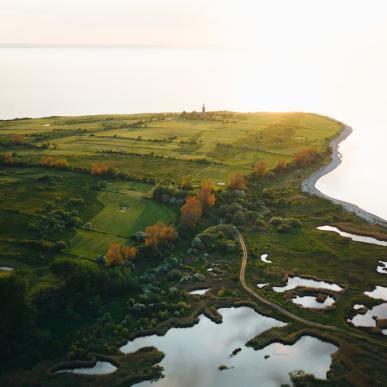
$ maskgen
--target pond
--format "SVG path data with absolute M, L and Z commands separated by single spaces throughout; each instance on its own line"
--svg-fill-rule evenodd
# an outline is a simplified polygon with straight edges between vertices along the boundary
M 323 309 L 327 308 L 331 306 L 335 303 L 335 299 L 333 297 L 329 296 L 322 302 L 318 301 L 316 296 L 299 296 L 297 295 L 296 297 L 292 299 L 292 302 L 296 304 L 305 308 L 322 309 Z
M 320 281 L 312 279 L 308 279 L 299 277 L 288 277 L 287 285 L 282 287 L 273 287 L 274 292 L 283 292 L 294 289 L 298 287 L 303 287 L 319 289 L 325 289 L 335 291 L 342 291 L 343 289 L 338 285 L 333 283 L 329 283 L 324 281 Z
M 192 291 L 191 291 L 187 294 L 196 295 L 203 295 L 210 290 L 211 290 L 211 288 L 208 288 L 204 289 L 199 289 Z
M 384 241 L 376 239 L 371 237 L 359 235 L 354 234 L 342 231 L 339 229 L 335 227 L 334 227 L 326 225 L 324 226 L 317 227 L 318 230 L 327 231 L 331 231 L 337 233 L 342 236 L 345 237 L 349 238 L 355 241 L 383 246 L 387 246 L 387 241 Z
M 261 257 L 261 261 L 263 261 L 265 263 L 272 263 L 272 261 L 268 259 L 267 260 L 268 254 L 262 254 Z
M 387 288 L 385 287 L 380 286 L 376 286 L 374 290 L 372 291 L 365 291 L 364 294 L 372 298 L 377 299 L 381 299 L 385 301 L 387 301 Z
M 244 346 L 248 340 L 272 327 L 279 327 L 287 325 L 277 320 L 260 315 L 250 308 L 246 307 L 218 309 L 223 317 L 223 323 L 218 325 L 202 315 L 199 319 L 199 323 L 190 328 L 172 328 L 163 336 L 152 335 L 147 337 L 140 337 L 122 347 L 121 352 L 129 353 L 146 346 L 154 346 L 166 354 L 161 364 L 164 368 L 165 377 L 154 384 L 160 387 L 225 387 L 246 386 L 274 387 L 283 384 L 290 383 L 288 372 L 301 369 L 313 374 L 317 377 L 324 379 L 332 361 L 331 356 L 337 350 L 336 346 L 308 336 L 304 336 L 293 345 L 272 344 L 259 351 Z M 238 348 L 243 349 L 235 356 L 230 356 L 233 351 Z M 154 386 L 149 382 L 141 382 L 138 386 Z M 230 368 L 223 371 L 218 370 L 219 365 L 224 365 Z
M 387 319 L 387 303 L 383 303 L 370 309 L 364 314 L 358 314 L 353 317 L 354 318 L 347 320 L 357 327 L 375 327 L 376 325 L 375 317 L 379 319 Z M 387 330 L 383 330 L 382 333 L 387 335 Z
M 1 268 L 0 266 L 0 271 L 10 272 L 14 270 L 14 268 L 8 267 L 6 267 L 2 266 Z
M 387 262 L 383 261 L 379 261 L 380 265 L 377 266 L 377 272 L 381 274 L 387 274 Z
M 118 368 L 109 362 L 103 361 L 97 361 L 94 367 L 84 367 L 68 369 L 63 369 L 56 372 L 55 371 L 56 374 L 61 373 L 70 373 L 88 375 L 103 375 L 110 374 L 116 371 L 117 369 Z

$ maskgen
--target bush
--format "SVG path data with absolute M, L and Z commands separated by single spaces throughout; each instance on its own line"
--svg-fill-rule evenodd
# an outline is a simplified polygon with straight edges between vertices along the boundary
M 296 228 L 298 228 L 302 226 L 302 224 L 300 220 L 293 218 L 286 218 L 286 223 L 288 223 L 291 227 Z
M 266 224 L 264 220 L 260 218 L 257 218 L 255 224 L 258 228 L 262 228 L 262 229 L 266 228 Z
M 270 224 L 274 226 L 278 226 L 282 224 L 284 221 L 284 219 L 280 217 L 272 217 L 269 222 Z
M 179 281 L 182 276 L 182 272 L 176 269 L 172 269 L 167 275 L 167 280 L 170 281 Z

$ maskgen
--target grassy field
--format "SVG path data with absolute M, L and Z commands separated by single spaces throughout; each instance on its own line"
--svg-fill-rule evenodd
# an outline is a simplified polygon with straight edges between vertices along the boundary
M 315 164 L 298 168 L 294 163 L 283 172 L 277 171 L 270 177 L 250 176 L 245 193 L 223 190 L 223 184 L 234 170 L 249 175 L 256 160 L 264 160 L 271 169 L 280 160 L 291 161 L 302 148 L 312 147 L 325 152 L 330 139 L 338 134 L 342 123 L 315 114 L 297 113 L 248 113 L 213 112 L 204 114 L 153 114 L 69 117 L 54 117 L 0 121 L 0 154 L 12 151 L 15 165 L 0 167 L 0 265 L 31 273 L 30 297 L 38 294 L 40 290 L 53 286 L 53 278 L 48 269 L 55 258 L 65 257 L 103 271 L 106 267 L 94 265 L 96 257 L 105 254 L 111 241 L 131 245 L 134 233 L 158 222 L 178 224 L 179 206 L 157 202 L 150 197 L 155 185 L 137 182 L 142 178 L 151 177 L 158 183 L 166 180 L 178 182 L 183 176 L 191 176 L 195 187 L 203 178 L 211 178 L 218 189 L 216 206 L 207 211 L 192 234 L 185 229 L 163 259 L 157 254 L 136 262 L 136 271 L 130 273 L 147 290 L 147 294 L 127 293 L 139 304 L 148 302 L 153 286 L 159 286 L 152 297 L 168 299 L 170 304 L 179 305 L 178 299 L 172 300 L 171 288 L 178 288 L 183 305 L 190 302 L 185 292 L 194 287 L 208 287 L 212 289 L 207 298 L 193 301 L 183 323 L 191 323 L 197 313 L 209 308 L 248 300 L 239 283 L 240 251 L 192 252 L 191 243 L 195 234 L 219 223 L 226 215 L 230 215 L 243 233 L 249 249 L 247 280 L 253 289 L 257 283 L 270 283 L 269 287 L 259 290 L 266 298 L 305 318 L 354 331 L 347 323 L 355 303 L 372 306 L 381 302 L 362 294 L 377 285 L 387 286 L 387 277 L 376 272 L 377 262 L 385 258 L 385 248 L 351 241 L 330 233 L 317 230 L 317 226 L 344 224 L 348 227 L 383 236 L 387 234 L 381 227 L 371 227 L 358 218 L 325 200 L 312 197 L 300 192 L 300 182 L 330 157 L 324 152 Z M 155 330 L 164 315 L 166 302 L 152 301 L 152 307 L 160 305 L 161 310 L 144 318 L 129 316 L 127 298 L 106 294 L 101 298 L 92 298 L 84 311 L 73 312 L 71 302 L 69 309 L 47 316 L 42 326 L 61 337 L 64 344 L 74 341 L 81 347 L 94 341 L 111 353 L 121 344 L 113 337 L 107 347 L 101 336 L 101 319 L 95 317 L 103 310 L 113 317 L 107 329 L 121 339 L 150 327 Z M 302 309 L 291 302 L 292 297 L 313 291 L 304 289 L 275 294 L 271 287 L 283 285 L 288 275 L 309 276 L 340 284 L 345 290 L 337 294 L 334 308 L 320 311 Z M 382 374 L 381 367 L 371 371 L 367 351 L 356 343 L 357 359 L 367 359 L 357 371 L 365 381 L 358 385 L 369 385 L 368 380 L 378 380 Z M 46 215 L 54 216 L 58 210 L 76 222 L 76 226 L 58 230 L 45 227 Z M 94 162 L 103 162 L 127 175 L 113 178 L 90 175 L 89 170 Z M 48 155 L 67 159 L 72 167 L 66 171 L 37 165 L 42 157 Z M 270 222 L 273 217 L 296 219 L 300 226 L 282 233 Z M 249 225 L 236 223 L 232 205 L 240 213 L 258 216 L 259 222 Z M 335 360 L 334 376 L 341 380 L 354 366 Z M 179 282 L 175 277 L 193 278 L 195 273 L 200 282 Z M 341 357 L 351 357 L 352 353 L 345 344 L 339 353 Z M 165 268 L 168 257 L 177 263 L 178 270 Z M 182 320 L 170 318 L 161 323 L 169 327 Z M 272 264 L 261 262 L 260 255 L 268 253 Z M 65 247 L 58 251 L 53 248 L 58 241 L 65 241 Z M 274 314 L 269 308 L 257 304 L 264 314 Z M 380 332 L 362 332 L 380 339 Z M 216 268 L 215 275 L 207 270 L 211 264 Z M 116 269 L 106 268 L 113 278 Z M 134 279 L 125 276 L 121 284 Z M 0 272 L 2 278 L 10 273 Z M 372 352 L 380 349 L 372 345 Z M 94 308 L 98 299 L 99 309 Z
M 297 113 L 248 113 L 214 112 L 193 118 L 175 114 L 155 115 L 67 117 L 58 117 L 0 122 L 0 140 L 6 141 L 15 134 L 23 136 L 24 141 L 32 145 L 12 147 L 9 149 L 16 151 L 19 157 L 36 159 L 44 155 L 50 155 L 67 158 L 74 167 L 90 168 L 93 161 L 102 160 L 121 171 L 133 176 L 178 179 L 185 175 L 191 175 L 195 181 L 208 176 L 220 182 L 225 181 L 232 171 L 238 170 L 247 173 L 256 161 L 265 160 L 269 166 L 274 166 L 278 159 L 289 161 L 298 151 L 306 146 L 323 147 L 327 139 L 332 137 L 342 125 L 335 121 L 315 114 Z

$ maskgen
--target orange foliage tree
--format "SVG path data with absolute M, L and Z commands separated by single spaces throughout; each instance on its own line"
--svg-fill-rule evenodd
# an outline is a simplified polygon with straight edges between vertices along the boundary
M 279 171 L 283 171 L 287 169 L 287 165 L 288 166 L 286 161 L 281 159 L 277 161 L 276 169 Z
M 206 179 L 201 182 L 201 187 L 197 194 L 197 196 L 201 204 L 203 210 L 204 210 L 215 205 L 216 200 L 213 187 L 213 183 L 211 179 Z
M 130 261 L 134 260 L 135 259 L 137 255 L 137 251 L 136 247 L 132 246 L 131 247 L 127 246 L 123 248 L 123 254 L 126 259 Z
M 294 161 L 296 165 L 302 166 L 310 164 L 315 161 L 318 157 L 318 153 L 316 149 L 311 147 L 307 148 L 304 148 L 294 156 Z
M 66 159 L 62 158 L 55 158 L 51 156 L 44 156 L 41 160 L 40 164 L 44 166 L 62 168 L 68 168 L 70 165 L 68 161 Z
M 194 196 L 187 196 L 185 199 L 185 204 L 181 208 L 181 215 L 180 222 L 182 226 L 190 228 L 194 228 L 201 217 L 203 213 L 202 206 L 198 197 Z
M 109 266 L 123 266 L 125 262 L 120 243 L 118 242 L 114 242 L 110 243 L 109 248 L 107 254 L 106 261 Z
M 267 175 L 268 171 L 267 163 L 263 160 L 257 161 L 254 167 L 254 173 L 259 176 L 264 177 Z
M 247 185 L 247 183 L 246 179 L 241 173 L 237 172 L 230 176 L 228 183 L 228 187 L 234 189 L 245 189 Z
M 24 143 L 24 137 L 22 135 L 18 134 L 14 134 L 11 138 L 11 143 L 14 145 L 20 145 Z
M 11 152 L 8 152 L 3 154 L 3 160 L 4 164 L 10 165 L 13 164 L 13 157 Z
M 157 223 L 151 226 L 150 226 L 145 229 L 145 246 L 152 246 L 154 247 L 162 245 L 168 242 L 174 241 L 177 237 L 176 231 L 172 225 L 166 225 L 162 223 Z
M 180 186 L 183 190 L 184 189 L 188 190 L 192 188 L 191 181 L 190 177 L 189 176 L 185 176 L 181 178 Z
M 108 165 L 105 163 L 93 163 L 91 167 L 91 174 L 94 175 L 99 175 L 107 173 L 109 168 L 108 169 Z

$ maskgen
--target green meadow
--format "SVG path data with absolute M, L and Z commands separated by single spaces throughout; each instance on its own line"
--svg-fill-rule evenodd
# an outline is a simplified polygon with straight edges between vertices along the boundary
M 249 252 L 246 279 L 252 290 L 259 283 L 270 283 L 258 291 L 265 298 L 308 320 L 331 325 L 348 331 L 347 337 L 319 330 L 311 333 L 340 345 L 339 355 L 335 355 L 330 377 L 337 386 L 344 386 L 356 376 L 359 386 L 378 385 L 382 377 L 381 365 L 386 359 L 379 329 L 358 330 L 348 324 L 355 303 L 371 307 L 379 302 L 362 294 L 376 285 L 387 286 L 387 280 L 376 271 L 377 262 L 384 257 L 384 247 L 362 244 L 334 234 L 317 230 L 318 226 L 343 224 L 352 229 L 387 238 L 382 227 L 370 226 L 355 216 L 325 200 L 300 192 L 301 181 L 323 164 L 329 162 L 329 141 L 338 135 L 343 123 L 323 116 L 306 113 L 237 113 L 233 112 L 183 113 L 112 115 L 6 120 L 0 124 L 0 189 L 0 266 L 13 268 L 15 276 L 25 278 L 25 301 L 34 305 L 36 325 L 29 328 L 34 337 L 15 343 L 18 356 L 1 366 L 5 369 L 21 364 L 28 384 L 35 376 L 39 386 L 62 385 L 68 379 L 48 377 L 47 368 L 65 359 L 72 361 L 90 359 L 90 352 L 119 358 L 124 371 L 128 360 L 116 351 L 129 337 L 145 332 L 160 333 L 173 326 L 190 326 L 202 312 L 218 323 L 215 308 L 248 303 L 263 313 L 289 322 L 288 330 L 300 335 L 302 327 L 248 296 L 239 283 L 241 251 L 227 231 L 233 223 L 243 233 Z M 318 311 L 299 307 L 290 300 L 297 295 L 318 295 L 314 289 L 302 288 L 283 293 L 275 293 L 271 286 L 282 286 L 289 275 L 311 277 L 339 284 L 345 289 L 338 293 L 319 291 L 319 296 L 332 295 L 336 300 L 333 308 Z M 215 206 L 206 208 L 196 227 L 188 230 L 180 225 L 180 207 L 175 199 L 194 194 L 203 179 L 213 179 Z M 171 224 L 176 228 L 178 237 L 162 246 L 149 246 L 134 235 L 157 223 Z M 113 241 L 137 249 L 138 256 L 132 261 L 111 267 L 102 260 Z M 149 358 L 144 369 L 130 369 L 123 383 L 114 375 L 103 380 L 110 385 L 132 385 L 127 381 L 149 379 L 160 374 L 159 368 L 149 372 Z M 305 148 L 314 148 L 316 158 L 302 166 L 293 161 L 295 155 Z M 236 189 L 224 186 L 235 171 L 246 175 L 247 185 Z M 53 160 L 65 159 L 70 165 L 50 167 L 41 162 L 48 156 Z M 212 288 L 205 298 L 188 296 L 192 288 Z M 115 172 L 93 175 L 91 168 L 100 162 Z M 259 161 L 265 161 L 269 173 L 260 176 L 251 169 Z M 182 177 L 190 177 L 193 188 L 180 187 Z M 10 272 L 0 271 L 0 282 L 14 277 Z M 311 380 L 308 386 L 328 386 L 330 382 Z M 353 352 L 363 362 L 361 367 L 352 365 Z M 33 356 L 25 356 L 24 344 L 34 348 Z M 162 190 L 161 199 L 151 195 L 156 186 Z M 75 385 L 87 386 L 90 380 L 78 378 Z M 271 264 L 262 262 L 260 256 L 268 253 Z M 202 238 L 200 247 L 194 247 L 195 235 Z M 284 169 L 276 168 L 279 161 L 287 163 Z M 256 336 L 254 343 L 264 342 L 264 337 Z M 136 355 L 142 362 L 148 355 L 141 353 Z M 370 371 L 370 362 L 377 366 Z M 12 157 L 9 164 L 4 156 Z

